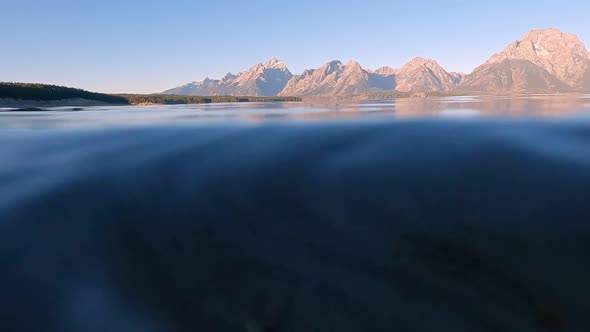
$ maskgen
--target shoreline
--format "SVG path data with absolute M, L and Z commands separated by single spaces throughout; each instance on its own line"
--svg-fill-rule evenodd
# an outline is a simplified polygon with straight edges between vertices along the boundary
M 433 98 L 458 97 L 517 97 L 533 97 L 541 95 L 562 96 L 566 97 L 586 95 L 583 93 L 531 93 L 509 94 L 448 94 L 442 93 L 429 95 L 419 94 L 410 94 L 394 96 L 380 95 L 327 96 L 302 96 L 298 102 L 315 104 L 359 102 L 401 99 L 405 100 L 410 99 L 421 99 L 425 100 Z M 46 101 L 28 100 L 24 100 L 8 98 L 0 98 L 0 111 L 44 111 L 48 108 L 74 108 L 89 107 L 112 106 L 147 106 L 170 105 L 188 105 L 193 103 L 162 103 L 152 102 L 130 103 L 126 104 L 120 103 L 110 103 L 101 101 L 78 98 L 74 98 Z M 244 101 L 224 101 L 218 103 L 244 103 Z M 248 101 L 251 102 L 270 103 L 274 101 Z M 219 102 L 210 102 L 208 103 L 194 103 L 196 105 L 217 103 Z
M 80 98 L 76 98 L 57 100 L 48 101 L 26 100 L 21 100 L 9 98 L 0 98 L 0 108 L 11 109 L 17 109 L 15 110 L 24 109 L 49 108 L 58 107 L 81 107 L 104 106 L 127 106 L 124 104 L 118 104 L 110 103 L 99 101 Z
M 74 108 L 85 107 L 108 106 L 146 106 L 169 105 L 213 104 L 222 103 L 261 103 L 284 102 L 301 102 L 303 98 L 284 97 L 241 97 L 213 96 L 209 97 L 191 96 L 150 96 L 130 95 L 125 97 L 130 99 L 137 98 L 137 100 L 130 100 L 126 103 L 111 103 L 102 101 L 79 98 L 71 98 L 56 100 L 38 100 L 6 98 L 0 98 L 0 109 L 7 111 L 28 110 L 32 111 L 37 110 L 42 110 L 45 108 L 70 107 Z M 191 98 L 197 98 L 194 102 Z M 150 100 L 153 97 L 156 101 Z M 158 99 L 162 99 L 160 103 Z

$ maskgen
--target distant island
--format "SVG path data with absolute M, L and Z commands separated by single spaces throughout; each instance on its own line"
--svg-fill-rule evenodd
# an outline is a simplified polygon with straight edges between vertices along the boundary
M 247 96 L 190 96 L 159 94 L 107 94 L 92 92 L 80 89 L 46 84 L 28 83 L 0 82 L 0 107 L 9 108 L 27 108 L 61 106 L 89 106 L 112 105 L 122 105 L 193 104 L 216 103 L 245 102 L 295 102 L 302 100 L 298 97 L 269 97 Z
M 583 92 L 590 93 L 590 55 L 585 46 L 576 35 L 562 32 L 557 29 L 531 30 L 470 73 L 449 72 L 432 59 L 416 57 L 398 69 L 387 66 L 372 70 L 363 68 L 357 61 L 350 61 L 345 64 L 338 60 L 331 61 L 316 69 L 307 69 L 297 76 L 290 72 L 285 63 L 274 58 L 264 63 L 260 63 L 243 72 L 236 74 L 229 73 L 220 79 L 207 79 L 190 83 L 167 90 L 163 93 L 183 95 L 234 95 L 273 96 L 337 97 L 342 96 L 392 96 L 396 97 L 441 95 L 542 93 Z

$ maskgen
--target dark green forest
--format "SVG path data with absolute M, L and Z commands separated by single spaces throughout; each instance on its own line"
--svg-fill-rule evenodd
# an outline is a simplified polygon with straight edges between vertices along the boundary
M 67 99 L 79 98 L 116 104 L 130 104 L 124 97 L 91 92 L 80 89 L 52 85 L 32 83 L 22 83 L 0 82 L 0 98 L 9 98 L 19 100 L 51 101 Z
M 114 104 L 191 104 L 214 103 L 245 102 L 274 102 L 301 101 L 301 98 L 293 97 L 247 97 L 225 96 L 211 96 L 207 97 L 197 96 L 166 95 L 158 94 L 145 95 L 139 94 L 106 94 L 91 92 L 85 90 L 73 88 L 45 84 L 29 83 L 0 82 L 0 99 L 5 98 L 9 98 L 17 100 L 52 101 L 79 98 Z
M 215 103 L 246 102 L 278 102 L 301 101 L 301 98 L 295 97 L 247 97 L 225 96 L 206 96 L 208 97 L 198 96 L 170 95 L 155 94 L 151 95 L 131 94 L 120 94 L 115 96 L 124 98 L 131 104 L 192 104 Z

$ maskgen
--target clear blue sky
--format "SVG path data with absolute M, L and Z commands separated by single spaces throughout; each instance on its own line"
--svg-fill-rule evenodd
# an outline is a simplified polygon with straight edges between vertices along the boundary
M 0 28 L 2 39 L 0 55 L 0 81 L 19 81 L 53 83 L 104 92 L 156 92 L 192 81 L 220 77 L 229 71 L 238 72 L 274 56 L 286 62 L 292 72 L 299 73 L 306 68 L 315 68 L 332 59 L 357 60 L 367 69 L 387 65 L 398 67 L 415 56 L 434 57 L 449 71 L 469 71 L 530 29 L 552 27 L 575 33 L 590 47 L 590 1 L 498 0 L 494 1 L 432 0 L 395 1 L 389 0 L 342 1 L 324 0 L 303 1 L 233 0 L 170 0 L 166 1 L 108 0 L 0 0 Z

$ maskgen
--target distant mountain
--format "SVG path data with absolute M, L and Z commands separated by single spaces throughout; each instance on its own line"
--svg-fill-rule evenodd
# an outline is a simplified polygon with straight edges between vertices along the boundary
M 312 96 L 323 95 L 327 96 L 342 95 L 352 95 L 366 93 L 372 91 L 391 91 L 395 90 L 403 92 L 428 91 L 426 92 L 448 91 L 457 85 L 458 79 L 447 72 L 434 60 L 419 58 L 415 58 L 398 70 L 388 67 L 383 67 L 373 71 L 364 70 L 357 62 L 351 61 L 345 65 L 338 61 L 332 61 L 315 70 L 307 70 L 301 75 L 294 76 L 281 93 L 282 96 Z
M 294 76 L 288 83 L 285 88 L 280 94 L 282 96 L 320 96 L 353 95 L 367 92 L 373 90 L 393 90 L 395 83 L 395 79 L 392 74 L 388 76 L 377 73 L 364 70 L 358 62 L 350 61 L 345 65 L 341 62 L 336 60 L 330 62 L 315 70 L 306 70 L 300 75 Z
M 450 72 L 449 74 L 451 75 L 457 85 L 461 83 L 463 79 L 466 75 L 467 74 L 456 72 Z
M 272 57 L 268 62 L 258 64 L 246 71 L 235 75 L 228 73 L 223 79 L 219 80 L 206 79 L 201 82 L 195 82 L 162 92 L 166 94 L 191 95 L 211 96 L 220 95 L 243 96 L 255 96 L 260 97 L 277 96 L 284 88 L 287 83 L 293 76 L 284 63 Z
M 418 57 L 409 62 L 397 71 L 396 76 L 397 84 L 395 90 L 402 92 L 433 92 L 450 91 L 456 86 L 457 78 L 445 71 L 435 60 Z
M 397 83 L 396 80 L 396 76 L 397 70 L 388 66 L 385 66 L 373 71 L 369 71 L 369 85 L 371 88 L 371 90 L 377 90 L 390 91 L 395 89 Z
M 588 70 L 587 70 L 583 78 L 583 86 L 582 88 L 583 92 L 588 93 L 590 93 L 590 69 Z
M 219 80 L 214 80 L 207 78 L 201 82 L 193 82 L 179 87 L 164 91 L 163 94 L 186 95 L 204 96 L 227 95 L 231 95 L 231 84 L 237 76 L 228 73 L 223 79 Z
M 284 63 L 273 58 L 265 64 L 258 64 L 247 71 L 236 75 L 230 74 L 219 80 L 207 79 L 201 82 L 196 82 L 163 92 L 169 94 L 194 95 L 209 96 L 213 95 L 286 96 L 332 96 L 353 95 L 384 91 L 407 93 L 460 91 L 481 92 L 542 92 L 582 91 L 590 92 L 590 54 L 582 42 L 575 35 L 562 32 L 556 29 L 531 30 L 520 39 L 509 45 L 501 52 L 494 55 L 470 74 L 448 72 L 434 60 L 417 57 L 398 69 L 386 66 L 375 70 L 365 70 L 358 62 L 350 61 L 345 65 L 337 60 L 329 62 L 317 69 L 307 69 L 302 74 L 293 76 Z
M 474 72 L 466 76 L 458 89 L 466 91 L 499 92 L 549 92 L 553 91 L 558 92 L 568 91 L 570 87 L 546 70 L 538 66 L 527 60 L 513 59 L 506 59 L 502 61 L 490 63 L 477 68 Z
M 382 75 L 387 77 L 388 76 L 395 75 L 397 72 L 397 70 L 393 68 L 388 66 L 383 66 L 385 67 L 377 68 L 379 69 L 373 71 L 369 71 L 370 73 Z
M 547 29 L 543 30 L 533 30 L 528 32 L 520 39 L 511 44 L 503 51 L 493 56 L 481 66 L 474 70 L 475 73 L 505 60 L 526 60 L 535 65 L 545 70 L 567 85 L 574 89 L 580 89 L 583 84 L 584 75 L 590 67 L 590 55 L 584 44 L 573 34 L 563 33 L 559 30 L 555 29 Z
M 281 93 L 281 95 L 329 95 L 334 94 L 335 88 L 344 71 L 344 65 L 339 61 L 335 60 L 325 64 L 317 69 L 306 69 L 301 75 L 297 75 L 292 78 Z

